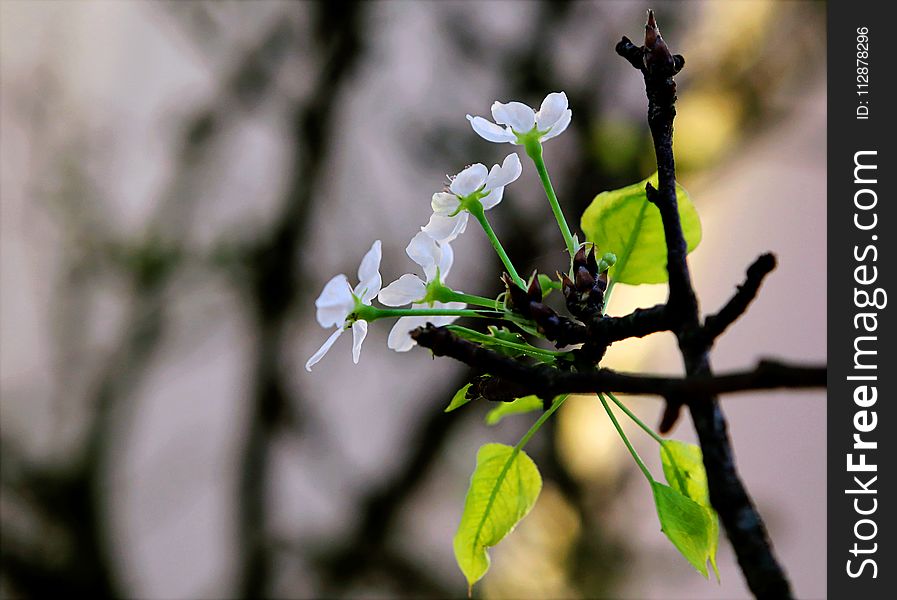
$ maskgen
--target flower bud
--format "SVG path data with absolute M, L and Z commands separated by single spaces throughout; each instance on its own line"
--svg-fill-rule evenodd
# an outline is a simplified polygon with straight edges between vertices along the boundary
M 578 268 L 575 273 L 575 286 L 577 291 L 581 293 L 587 293 L 595 286 L 595 277 L 585 268 Z
M 575 272 L 580 268 L 588 268 L 588 262 L 587 251 L 585 245 L 582 245 L 579 249 L 575 254 L 573 258 L 573 268 Z
M 562 291 L 565 298 L 570 299 L 572 295 L 575 291 L 575 287 L 573 281 L 565 274 L 557 273 L 558 278 L 562 281 Z
M 538 271 L 534 271 L 528 287 L 527 294 L 531 302 L 541 302 L 543 298 L 543 292 L 538 275 Z
M 590 273 L 594 275 L 599 272 L 595 254 L 596 254 L 596 246 L 593 244 L 589 253 L 587 257 L 587 267 Z

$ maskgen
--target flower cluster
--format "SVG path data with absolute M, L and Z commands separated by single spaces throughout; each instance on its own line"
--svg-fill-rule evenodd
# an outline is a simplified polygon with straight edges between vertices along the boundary
M 428 323 L 439 326 L 449 324 L 461 317 L 500 316 L 503 309 L 497 300 L 465 294 L 447 287 L 445 282 L 455 257 L 451 245 L 466 229 L 471 215 L 479 222 L 515 284 L 524 285 L 484 214 L 502 201 L 504 188 L 518 179 L 523 169 L 517 153 L 511 153 L 502 162 L 489 168 L 480 163 L 470 165 L 449 179 L 447 187 L 432 196 L 431 205 L 433 212 L 428 221 L 406 246 L 406 254 L 423 270 L 423 277 L 411 273 L 405 274 L 383 288 L 379 269 L 381 258 L 381 241 L 376 241 L 365 255 L 358 270 L 358 283 L 353 289 L 346 275 L 340 274 L 328 281 L 316 302 L 318 324 L 325 328 L 335 328 L 331 335 L 306 363 L 307 371 L 322 359 L 343 332 L 351 328 L 353 336 L 353 361 L 358 364 L 362 344 L 366 336 L 369 322 L 385 318 L 398 318 L 388 338 L 388 347 L 399 352 L 409 351 L 415 345 L 409 332 Z M 481 117 L 467 117 L 476 133 L 490 142 L 507 142 L 525 146 L 541 175 L 545 168 L 541 160 L 541 142 L 561 134 L 570 123 L 571 116 L 566 95 L 560 92 L 547 95 L 538 111 L 518 102 L 495 102 L 492 107 L 493 123 Z M 376 308 L 372 303 L 375 297 L 388 308 Z M 482 308 L 475 310 L 467 310 L 468 303 Z M 546 187 L 550 202 L 555 193 Z M 530 150 L 538 146 L 538 157 Z M 569 231 L 564 221 L 561 232 Z M 554 216 L 563 219 L 558 209 Z

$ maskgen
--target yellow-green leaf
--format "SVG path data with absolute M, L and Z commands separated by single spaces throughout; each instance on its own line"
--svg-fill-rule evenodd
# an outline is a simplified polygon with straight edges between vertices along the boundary
M 485 421 L 486 425 L 494 425 L 500 422 L 504 417 L 515 414 L 523 414 L 543 409 L 543 401 L 537 396 L 531 395 L 517 398 L 511 402 L 501 403 L 486 414 Z
M 719 572 L 716 562 L 719 534 L 718 517 L 710 502 L 706 473 L 704 468 L 701 450 L 699 446 L 675 440 L 665 440 L 661 447 L 661 458 L 664 475 L 671 488 L 684 495 L 698 504 L 708 513 L 709 524 L 707 532 L 708 540 L 708 558 L 719 581 Z
M 488 571 L 490 560 L 487 549 L 501 541 L 532 508 L 540 492 L 542 483 L 540 475 L 534 463 L 524 452 L 503 444 L 491 443 L 483 446 L 478 450 L 476 465 L 467 494 L 460 524 L 454 538 L 454 551 L 457 562 L 471 587 Z
M 447 413 L 453 411 L 471 401 L 471 399 L 467 398 L 467 391 L 471 386 L 470 382 L 457 391 L 453 397 L 450 403 L 444 411 Z
M 647 198 L 645 186 L 649 181 L 656 187 L 658 182 L 656 173 L 644 181 L 616 190 L 603 192 L 594 199 L 582 216 L 581 227 L 589 241 L 595 242 L 601 252 L 613 252 L 617 257 L 617 262 L 609 271 L 609 277 L 616 282 L 629 284 L 662 283 L 668 280 L 665 237 L 659 210 Z M 687 191 L 677 183 L 676 188 L 679 214 L 688 251 L 692 251 L 701 241 L 702 231 L 699 217 Z
M 670 486 L 703 506 L 710 507 L 708 484 L 700 447 L 696 445 L 674 440 L 665 440 L 661 447 L 661 459 L 663 471 L 667 481 Z
M 652 485 L 656 507 L 662 530 L 684 557 L 704 576 L 708 578 L 707 563 L 711 553 L 711 533 L 713 526 L 709 511 L 701 505 L 670 487 L 655 481 Z

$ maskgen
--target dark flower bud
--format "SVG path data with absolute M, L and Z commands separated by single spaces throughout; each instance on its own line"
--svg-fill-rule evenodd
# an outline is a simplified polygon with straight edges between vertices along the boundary
M 562 283 L 562 291 L 564 296 L 569 299 L 575 291 L 575 287 L 573 281 L 565 274 L 557 273 L 558 279 L 560 279 Z
M 595 255 L 596 253 L 596 246 L 593 244 L 589 253 L 587 257 L 587 267 L 590 273 L 594 275 L 598 273 L 599 271 L 597 260 Z
M 543 298 L 543 292 L 537 271 L 534 271 L 529 284 L 527 292 L 528 297 L 531 302 L 541 302 Z
M 529 308 L 530 300 L 528 292 L 520 288 L 510 277 L 507 273 L 503 273 L 502 279 L 505 284 L 508 295 L 508 304 L 511 309 L 524 316 L 529 316 Z
M 587 293 L 595 286 L 595 279 L 591 273 L 584 267 L 576 270 L 575 277 L 576 290 L 581 293 Z
M 580 268 L 588 268 L 588 263 L 587 252 L 584 244 L 575 254 L 573 260 L 573 264 L 574 272 Z

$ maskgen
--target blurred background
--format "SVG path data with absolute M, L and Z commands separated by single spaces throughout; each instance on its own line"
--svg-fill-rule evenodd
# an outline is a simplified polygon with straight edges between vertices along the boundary
M 635 182 L 654 172 L 642 78 L 612 50 L 622 34 L 640 40 L 647 6 L 637 2 L 4 2 L 0 6 L 0 131 L 2 210 L 0 223 L 2 472 L 0 593 L 5 597 L 72 596 L 162 598 L 463 597 L 467 587 L 454 562 L 451 545 L 478 445 L 490 440 L 514 444 L 533 417 L 515 416 L 487 428 L 484 401 L 445 415 L 442 410 L 469 374 L 463 366 L 420 350 L 400 355 L 385 348 L 390 324 L 375 323 L 356 367 L 344 338 L 309 375 L 302 366 L 328 334 L 315 323 L 313 301 L 333 273 L 353 273 L 373 239 L 382 239 L 384 284 L 413 268 L 402 249 L 430 214 L 429 197 L 469 162 L 498 163 L 513 147 L 486 143 L 470 130 L 465 113 L 487 115 L 493 99 L 538 103 L 550 91 L 566 90 L 574 114 L 571 128 L 544 149 L 564 210 L 573 223 L 598 192 Z M 718 344 L 713 361 L 718 370 L 747 367 L 764 355 L 806 362 L 825 360 L 825 6 L 805 1 L 652 2 L 666 41 L 688 61 L 678 79 L 677 164 L 704 222 L 704 240 L 690 260 L 704 311 L 721 307 L 756 255 L 772 249 L 781 261 L 750 311 Z M 594 398 L 576 397 L 527 446 L 546 482 L 537 505 L 518 530 L 492 551 L 492 569 L 474 593 L 490 598 L 740 598 L 748 595 L 727 541 L 720 542 L 721 585 L 700 577 L 661 535 L 648 489 Z M 825 588 L 825 395 L 820 392 L 745 394 L 724 399 L 740 468 L 800 597 L 823 597 Z M 563 245 L 530 162 L 492 215 L 497 232 L 521 273 L 539 267 L 551 272 L 564 262 Z M 452 286 L 485 296 L 498 293 L 499 262 L 475 226 L 456 243 Z M 615 345 L 604 363 L 618 369 L 680 374 L 682 363 L 671 335 Z M 664 286 L 619 286 L 609 312 L 618 314 L 665 299 Z M 652 424 L 660 417 L 658 399 L 630 397 L 628 403 Z M 633 428 L 630 436 L 659 475 L 656 445 Z M 683 417 L 673 436 L 693 441 L 691 423 Z

